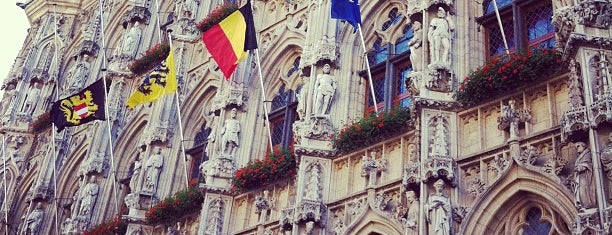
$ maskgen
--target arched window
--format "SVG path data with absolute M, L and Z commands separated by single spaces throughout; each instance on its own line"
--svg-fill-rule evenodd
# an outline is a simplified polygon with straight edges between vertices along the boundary
M 299 70 L 300 60 L 302 58 L 298 57 L 294 60 L 293 65 L 287 72 L 287 77 L 291 77 L 291 75 L 292 75 Z
M 552 224 L 546 220 L 542 220 L 542 211 L 536 207 L 531 207 L 527 212 L 525 220 L 527 224 L 523 228 L 523 233 L 521 234 L 528 235 L 548 235 L 551 229 Z
M 199 167 L 203 162 L 208 160 L 208 157 L 205 151 L 208 145 L 213 143 L 208 143 L 208 137 L 210 136 L 213 127 L 207 125 L 211 124 L 203 123 L 200 128 L 200 129 L 196 134 L 194 138 L 194 147 L 185 151 L 192 157 L 191 166 L 189 166 L 190 178 L 190 184 L 198 182 L 199 183 L 204 183 L 204 179 L 201 174 Z
M 282 85 L 279 89 L 277 95 L 271 100 L 271 110 L 269 115 L 270 121 L 271 135 L 272 143 L 275 149 L 280 148 L 287 148 L 293 143 L 293 136 L 292 127 L 293 123 L 297 118 L 297 114 L 296 110 L 297 106 L 297 100 L 295 96 L 295 92 L 291 90 L 285 90 L 285 85 Z

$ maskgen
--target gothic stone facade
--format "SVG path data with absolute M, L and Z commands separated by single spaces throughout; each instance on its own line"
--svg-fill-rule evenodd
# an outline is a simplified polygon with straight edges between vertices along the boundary
M 129 222 L 127 234 L 554 234 L 609 234 L 612 221 L 611 110 L 612 3 L 601 0 L 498 1 L 504 31 L 511 53 L 539 46 L 554 47 L 562 53 L 567 72 L 465 106 L 454 101 L 453 94 L 469 72 L 504 52 L 492 1 L 414 0 L 361 1 L 362 28 L 367 53 L 365 57 L 360 38 L 348 23 L 330 19 L 330 0 L 253 0 L 255 22 L 258 35 L 260 63 L 254 53 L 241 63 L 230 80 L 225 79 L 200 40 L 195 24 L 225 1 L 79 0 L 30 0 L 22 5 L 32 26 L 9 76 L 4 80 L 1 112 L 3 137 L 2 226 L 10 234 L 78 234 L 118 215 Z M 132 74 L 127 65 L 161 40 L 172 39 L 180 88 L 177 96 L 167 95 L 153 103 L 129 109 L 123 104 L 145 76 Z M 50 128 L 30 128 L 58 97 L 64 97 L 103 77 L 111 81 L 107 101 L 108 119 L 56 132 Z M 399 106 L 411 108 L 412 118 L 405 132 L 342 155 L 333 148 L 330 138 L 348 122 L 366 116 L 376 108 L 387 111 Z M 236 169 L 264 156 L 270 149 L 269 139 L 277 146 L 292 146 L 298 165 L 296 176 L 242 192 L 231 191 L 231 178 Z M 147 224 L 145 211 L 190 183 L 196 183 L 205 196 L 201 210 L 170 224 Z M 372 90 L 367 78 L 366 59 L 372 67 Z M 371 91 L 377 96 L 377 102 L 370 101 Z

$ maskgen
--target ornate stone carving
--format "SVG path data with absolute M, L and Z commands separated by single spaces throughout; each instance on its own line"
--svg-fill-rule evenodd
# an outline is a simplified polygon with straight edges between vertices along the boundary
M 307 174 L 306 173 L 308 181 L 307 181 L 304 194 L 304 198 L 308 200 L 317 201 L 321 201 L 322 196 L 321 173 L 321 167 L 320 163 L 316 162 L 307 166 L 306 170 Z
M 274 207 L 275 202 L 275 198 L 271 198 L 269 197 L 269 193 L 268 189 L 263 191 L 263 196 L 261 195 L 257 195 L 255 199 L 255 205 L 256 209 L 255 211 L 260 217 L 260 222 L 264 222 L 265 221 L 270 209 Z
M 443 115 L 440 114 L 433 118 L 430 123 L 429 128 L 433 130 L 430 140 L 429 149 L 430 147 L 430 157 L 450 157 L 449 152 L 449 134 L 446 119 Z
M 325 212 L 327 209 L 323 203 L 319 201 L 315 201 L 304 199 L 300 204 L 298 208 L 298 215 L 299 221 L 313 221 L 319 223 L 320 227 L 324 227 L 325 218 L 324 217 Z
M 231 178 L 236 170 L 236 165 L 233 159 L 224 157 L 218 157 L 220 158 L 215 158 L 204 162 L 200 165 L 200 169 L 201 173 L 207 177 L 214 177 Z M 208 179 L 207 182 L 211 182 Z
M 570 36 L 563 52 L 563 59 L 568 60 L 576 55 L 578 48 L 590 47 L 595 48 L 600 48 L 606 50 L 612 50 L 612 38 L 592 36 L 593 35 L 587 35 L 575 32 L 571 32 Z
M 502 105 L 501 109 L 502 111 L 500 116 L 497 121 L 498 123 L 498 129 L 505 130 L 509 127 L 510 136 L 509 140 L 514 140 L 519 138 L 519 122 L 531 122 L 531 111 L 526 108 L 519 109 L 515 107 L 516 100 L 509 100 L 507 105 Z
M 463 219 L 467 216 L 469 209 L 467 206 L 457 205 L 459 206 L 453 206 L 452 212 L 453 216 L 453 220 L 457 222 L 457 223 L 461 223 Z
M 35 209 L 29 214 L 26 220 L 25 233 L 34 235 L 41 234 L 39 230 L 40 230 L 43 221 L 44 215 L 44 211 L 42 207 L 42 203 L 38 202 L 36 205 Z
M 338 52 L 336 47 L 336 43 L 334 38 L 330 38 L 324 36 L 318 40 L 314 40 L 314 42 L 309 42 L 305 48 L 304 52 L 303 52 L 301 61 L 305 62 L 300 64 L 301 68 L 305 66 L 311 65 L 323 60 L 335 61 L 338 57 Z
M 585 211 L 586 209 L 595 208 L 597 207 L 596 198 L 596 193 L 594 180 L 593 167 L 591 152 L 586 146 L 585 142 L 577 142 L 575 143 L 577 155 L 574 170 L 574 189 L 576 206 L 579 211 Z
M 26 198 L 27 201 L 31 201 L 46 200 L 51 198 L 54 194 L 53 188 L 51 188 L 46 185 L 49 185 L 49 182 L 45 182 L 47 183 L 42 183 L 41 185 L 34 187 L 31 188 L 28 192 L 28 194 Z
M 479 178 L 475 178 L 470 181 L 470 182 L 467 189 L 468 193 L 474 197 L 476 197 L 483 193 L 485 190 L 487 185 Z
M 454 28 L 454 23 L 452 19 L 447 14 L 446 10 L 442 7 L 438 7 L 437 12 L 437 17 L 433 18 L 430 23 L 429 28 L 428 35 L 428 39 L 430 47 L 430 56 L 432 65 L 442 65 L 449 69 L 450 65 L 450 58 L 451 44 Z
M 135 21 L 137 22 L 141 22 L 147 25 L 148 25 L 150 20 L 151 14 L 148 8 L 140 6 L 134 6 L 134 7 L 125 13 L 121 19 L 120 23 L 122 24 L 125 29 L 129 24 L 130 23 Z
M 80 46 L 80 50 L 79 54 L 87 54 L 96 57 L 99 51 L 99 45 L 94 41 L 85 39 L 85 40 L 82 41 Z
M 454 176 L 455 176 L 456 163 L 453 159 L 445 157 L 430 157 L 424 162 L 423 167 L 423 174 L 426 181 L 429 181 L 435 179 L 445 179 L 450 182 L 453 182 L 452 186 L 455 186 Z
M 144 165 L 144 178 L 142 188 L 142 192 L 154 194 L 157 190 L 159 178 L 162 168 L 164 164 L 164 157 L 162 154 L 162 148 L 156 145 L 153 149 L 152 154 L 147 160 Z
M 199 9 L 200 1 L 198 0 L 180 0 L 175 2 L 175 6 L 174 11 L 177 19 L 181 19 L 185 18 L 192 19 L 196 16 L 197 12 L 198 7 Z
M 221 198 L 219 198 L 211 201 L 208 207 L 208 212 L 205 229 L 205 234 L 217 235 L 221 235 L 223 226 L 223 220 L 225 209 L 225 204 Z
M 572 234 L 585 234 L 585 231 L 589 230 L 595 234 L 603 234 L 602 226 L 601 226 L 600 222 L 599 214 L 596 209 L 588 212 L 583 213 L 579 213 L 575 221 L 572 225 Z
M 591 125 L 596 126 L 604 122 L 612 122 L 612 93 L 608 93 L 608 94 L 598 97 L 600 98 L 594 102 L 589 108 L 591 112 L 593 119 Z
M 577 19 L 579 24 L 582 24 L 588 27 L 592 27 L 605 29 L 609 29 L 612 24 L 612 5 L 610 2 L 602 1 L 583 1 L 578 5 L 574 6 L 574 11 L 579 16 Z
M 387 160 L 385 159 L 376 159 L 376 152 L 372 150 L 370 158 L 366 155 L 362 156 L 361 176 L 368 176 L 368 186 L 372 186 L 376 185 L 377 175 L 379 172 L 384 171 L 387 169 Z
M 340 235 L 345 233 L 347 229 L 347 227 L 344 221 L 344 211 L 341 209 L 334 213 L 334 217 L 332 221 L 332 230 L 334 235 Z
M 386 211 L 388 208 L 391 198 L 390 196 L 382 192 L 378 192 L 375 197 L 374 200 L 374 202 L 372 202 L 372 207 L 381 211 Z
M 452 218 L 452 209 L 449 197 L 443 193 L 444 186 L 445 184 L 443 180 L 440 179 L 434 183 L 435 193 L 429 195 L 428 200 L 425 206 L 426 210 L 426 219 L 429 225 L 429 234 L 435 234 L 437 235 L 450 234 L 450 222 Z
M 125 205 L 129 208 L 127 209 L 141 209 L 139 201 L 140 199 L 138 195 L 134 193 L 130 193 L 125 196 L 124 201 Z
M 77 63 L 75 63 L 72 67 L 67 73 L 65 78 L 64 89 L 64 94 L 71 94 L 79 91 L 89 79 L 90 70 L 91 66 L 89 60 L 89 56 L 86 54 L 84 54 Z
M 418 234 L 419 226 L 419 219 L 420 207 L 418 198 L 414 191 L 410 190 L 411 191 L 406 191 L 405 195 L 406 195 L 407 204 L 409 205 L 406 215 L 405 220 L 405 225 L 407 229 L 407 234 L 412 235 L 416 235 Z
M 574 13 L 571 8 L 567 8 L 561 9 L 556 10 L 553 16 L 552 23 L 555 27 L 555 33 L 557 41 L 555 41 L 556 47 L 562 50 L 565 46 L 571 34 L 574 30 L 576 25 L 575 20 Z
M 233 106 L 242 107 L 247 98 L 246 93 L 242 87 L 238 85 L 232 84 L 227 85 L 223 86 L 220 91 L 218 91 L 213 99 L 213 103 L 211 107 L 209 112 L 214 112 L 225 108 L 231 105 Z
M 580 75 L 581 73 L 580 68 L 580 64 L 575 61 L 575 59 L 571 59 L 569 63 L 570 74 L 568 80 L 569 78 L 569 100 L 570 110 L 575 108 L 584 107 L 583 96 L 583 91 L 582 80 Z
M 295 207 L 289 207 L 282 209 L 281 214 L 279 221 L 279 225 L 283 231 L 288 231 L 292 229 L 292 226 L 294 222 L 294 219 Z
M 520 153 L 522 154 L 518 155 L 516 161 L 521 165 L 534 165 L 534 164 L 539 157 L 541 157 L 541 152 L 536 147 L 529 145 Z
M 411 161 L 404 169 L 404 173 L 402 181 L 403 186 L 404 186 L 407 190 L 411 188 L 416 190 L 419 186 L 420 181 L 421 182 L 420 166 L 420 162 L 418 153 L 417 153 L 416 149 L 413 149 L 411 155 Z
M 323 74 L 317 75 L 314 87 L 314 91 L 313 98 L 314 96 L 313 105 L 313 116 L 324 116 L 329 114 L 329 109 L 331 106 L 332 101 L 336 88 L 336 83 L 333 76 L 329 74 L 331 71 L 331 67 L 328 63 L 323 66 Z
M 221 139 L 222 153 L 230 156 L 234 156 L 235 152 L 240 145 L 240 141 L 239 134 L 240 136 L 241 127 L 240 122 L 236 119 L 237 113 L 237 109 L 233 108 L 230 112 L 230 118 L 225 120 L 223 128 L 221 134 Z
M 563 168 L 567 165 L 568 161 L 567 159 L 563 158 L 563 156 L 561 155 L 555 155 L 550 157 L 545 163 L 542 170 L 543 172 L 544 173 L 554 178 L 558 178 L 559 173 L 561 172 Z
M 99 187 L 96 182 L 96 178 L 93 174 L 89 179 L 88 183 L 83 186 L 80 197 L 80 206 L 78 212 L 78 218 L 82 218 L 86 221 L 89 221 L 98 196 L 99 191 Z
M 423 42 L 422 23 L 419 21 L 414 21 L 412 24 L 413 35 L 412 39 L 408 43 L 410 50 L 411 54 L 410 55 L 410 59 L 412 64 L 413 72 L 418 72 L 423 71 L 424 67 L 423 66 L 423 46 L 422 48 Z
M 584 131 L 589 128 L 590 124 L 588 119 L 587 108 L 583 106 L 583 107 L 572 108 L 564 113 L 562 117 L 560 122 L 561 130 L 561 140 L 565 141 L 573 134 L 578 131 Z

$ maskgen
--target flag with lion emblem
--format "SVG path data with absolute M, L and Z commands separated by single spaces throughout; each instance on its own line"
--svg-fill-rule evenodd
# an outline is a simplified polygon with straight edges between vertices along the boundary
M 160 63 L 153 71 L 148 74 L 138 87 L 135 92 L 131 94 L 126 103 L 128 107 L 133 108 L 137 105 L 153 102 L 165 94 L 174 93 L 177 89 L 177 82 L 175 64 L 174 66 L 173 50 L 171 46 L 170 48 L 169 54 L 165 60 Z
M 96 120 L 105 120 L 105 98 L 104 81 L 101 79 L 94 83 L 79 92 L 68 97 L 57 101 L 53 105 L 51 111 L 51 117 L 53 124 L 57 127 L 57 131 L 60 132 L 67 126 L 76 126 Z

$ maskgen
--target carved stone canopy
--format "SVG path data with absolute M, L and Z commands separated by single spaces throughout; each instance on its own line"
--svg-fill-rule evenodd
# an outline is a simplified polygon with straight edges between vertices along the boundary
M 124 29 L 128 28 L 129 23 L 137 21 L 141 22 L 148 25 L 150 20 L 151 14 L 149 10 L 147 8 L 139 6 L 134 6 L 133 8 L 125 13 L 120 22 Z
M 97 56 L 98 52 L 99 52 L 99 48 L 98 44 L 94 41 L 90 40 L 83 40 L 80 46 L 80 50 L 79 55 L 83 54 L 87 54 L 91 56 Z

